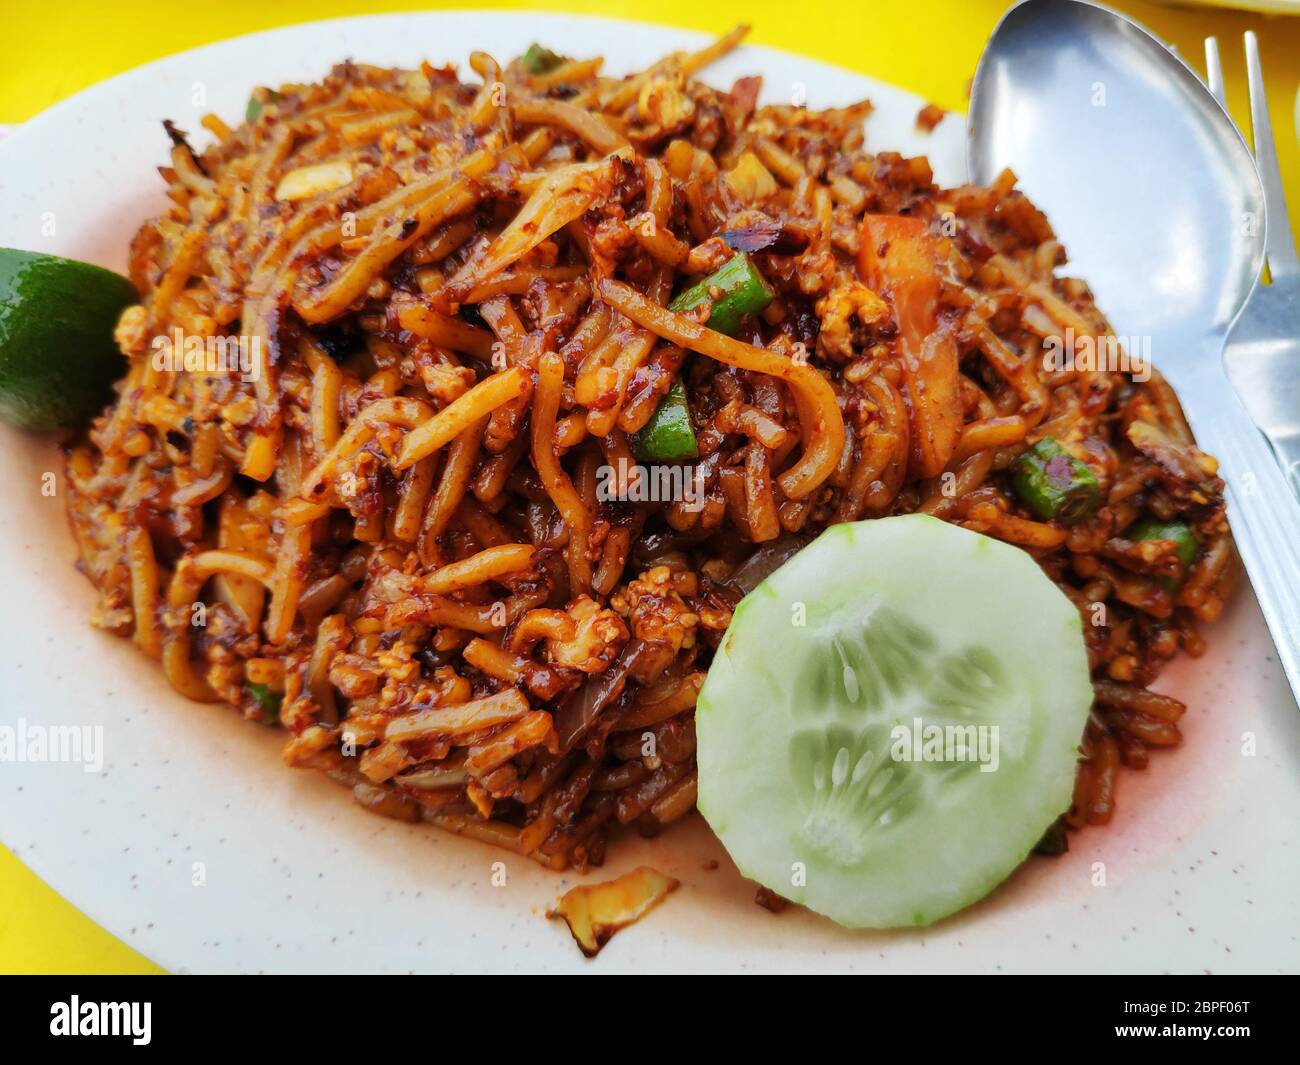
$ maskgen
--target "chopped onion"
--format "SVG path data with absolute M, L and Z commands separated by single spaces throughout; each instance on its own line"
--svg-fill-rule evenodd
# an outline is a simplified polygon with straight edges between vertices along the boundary
M 559 707 L 555 714 L 555 726 L 561 755 L 569 752 L 587 732 L 601 712 L 618 697 L 623 688 L 627 675 L 646 646 L 640 640 L 634 640 L 627 645 L 617 661 L 605 672 L 591 677 Z
M 433 767 L 411 770 L 395 778 L 394 783 L 402 786 L 419 790 L 440 790 L 458 788 L 464 785 L 468 779 L 468 775 L 463 766 L 463 758 L 457 760 L 457 764 L 449 766 L 444 763 Z
M 288 172 L 280 181 L 275 191 L 275 199 L 279 201 L 298 201 L 348 185 L 353 181 L 353 171 L 349 161 L 340 159 L 300 167 Z
M 453 737 L 476 732 L 510 722 L 524 715 L 530 709 L 527 697 L 517 689 L 509 688 L 500 692 L 459 704 L 423 709 L 411 714 L 393 718 L 388 723 L 385 734 L 389 741 L 405 742 L 430 736 L 444 736 Z
M 589 957 L 594 957 L 615 933 L 635 922 L 679 886 L 679 881 L 646 866 L 642 866 L 616 879 L 603 883 L 575 887 L 562 896 L 554 909 L 548 912 L 548 917 L 565 921 L 583 953 Z
M 389 790 L 364 782 L 357 782 L 353 788 L 353 795 L 356 802 L 370 812 L 398 820 L 412 822 L 420 820 L 420 809 L 414 801 Z
M 738 589 L 745 596 L 816 537 L 813 533 L 801 532 L 784 535 L 760 547 L 734 572 L 726 583 Z

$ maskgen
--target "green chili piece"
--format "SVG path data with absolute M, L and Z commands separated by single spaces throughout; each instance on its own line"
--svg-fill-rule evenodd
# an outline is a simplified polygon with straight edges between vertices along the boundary
M 633 437 L 634 450 L 639 458 L 652 461 L 677 462 L 697 458 L 698 446 L 693 427 L 685 387 L 678 378 L 660 402 L 651 418 Z
M 773 298 L 773 292 L 749 256 L 742 252 L 736 254 L 719 268 L 696 284 L 680 292 L 669 305 L 669 309 L 676 312 L 690 311 L 708 302 L 712 304 L 707 327 L 731 336 L 746 317 L 760 312 L 770 304 Z M 715 289 L 720 293 L 715 301 L 711 294 Z

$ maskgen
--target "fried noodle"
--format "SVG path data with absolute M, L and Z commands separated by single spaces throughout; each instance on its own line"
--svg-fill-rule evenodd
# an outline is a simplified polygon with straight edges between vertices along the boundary
M 700 53 L 672 55 L 628 79 L 602 77 L 599 60 L 567 60 L 543 74 L 475 54 L 480 84 L 462 84 L 452 67 L 390 70 L 345 62 L 321 82 L 257 91 L 258 116 L 233 129 L 211 115 L 203 124 L 217 139 L 199 154 L 170 123 L 169 210 L 143 226 L 131 246 L 130 274 L 142 297 L 117 329 L 128 366 L 115 403 L 68 452 L 69 513 L 83 568 L 101 594 L 96 623 L 136 642 L 188 698 L 224 701 L 287 732 L 286 764 L 325 771 L 375 813 L 432 823 L 558 867 L 597 865 L 618 825 L 652 833 L 694 809 L 694 704 L 711 656 L 749 583 L 827 524 L 921 511 L 1024 547 L 1079 607 L 1097 687 L 1069 823 L 1076 827 L 1110 819 L 1119 766 L 1144 767 L 1151 748 L 1178 744 L 1181 704 L 1146 689 L 1168 659 L 1203 647 L 1194 625 L 1219 613 L 1235 569 L 1214 461 L 1199 451 L 1163 379 L 1045 366 L 1046 338 L 1068 328 L 1097 339 L 1112 335 L 1084 283 L 1056 276 L 1065 255 L 1046 220 L 1005 174 L 991 187 L 937 188 L 927 161 L 864 148 L 865 104 L 824 111 L 757 105 L 758 78 L 719 92 L 693 74 L 740 41 L 740 30 Z M 600 498 L 600 473 L 636 466 L 632 441 L 676 379 L 684 383 L 699 444 L 700 505 Z M 919 219 L 937 249 L 931 285 L 940 310 L 923 351 L 908 345 L 902 296 L 869 286 L 868 217 Z M 1008 465 L 1046 435 L 1080 455 L 1102 484 L 1101 508 L 1071 527 L 1035 519 L 1009 490 Z M 776 298 L 729 337 L 667 303 L 740 250 L 750 253 Z M 246 366 L 158 369 L 155 340 L 174 331 L 250 351 Z M 1145 517 L 1189 522 L 1204 548 L 1191 567 L 1125 533 Z M 915 386 L 916 368 L 949 352 L 955 369 L 943 388 Z

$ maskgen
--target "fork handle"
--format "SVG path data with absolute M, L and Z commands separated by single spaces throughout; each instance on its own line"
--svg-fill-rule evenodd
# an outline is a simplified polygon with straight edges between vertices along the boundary
M 1192 420 L 1199 446 L 1219 459 L 1221 475 L 1227 484 L 1228 511 L 1235 542 L 1250 579 L 1293 694 L 1300 700 L 1300 504 L 1268 444 L 1250 418 L 1224 374 L 1221 389 L 1213 409 Z

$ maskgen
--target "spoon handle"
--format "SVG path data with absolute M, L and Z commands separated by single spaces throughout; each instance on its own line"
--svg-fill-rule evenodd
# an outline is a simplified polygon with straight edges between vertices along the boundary
M 1300 701 L 1300 505 L 1266 441 L 1245 410 L 1224 373 L 1216 366 L 1220 378 L 1213 405 L 1199 416 L 1192 410 L 1192 423 L 1200 447 L 1220 460 L 1220 474 L 1227 484 L 1228 511 L 1235 541 L 1250 579 L 1293 693 Z M 1196 392 L 1206 396 L 1206 380 Z

